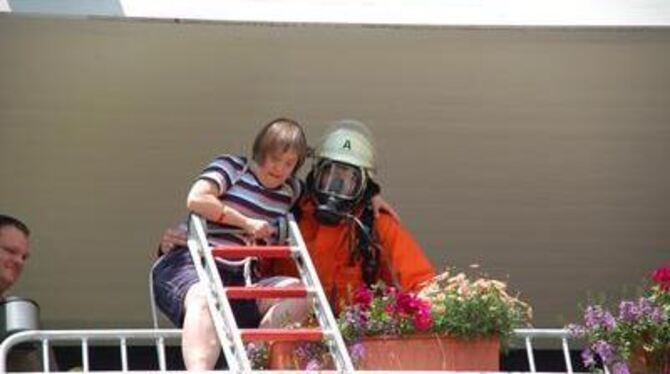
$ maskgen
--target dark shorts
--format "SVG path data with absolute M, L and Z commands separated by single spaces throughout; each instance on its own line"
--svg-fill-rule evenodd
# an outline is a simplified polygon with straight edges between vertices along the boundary
M 158 259 L 153 269 L 153 288 L 155 300 L 158 307 L 170 320 L 175 326 L 182 327 L 185 312 L 184 303 L 187 291 L 200 280 L 199 279 L 188 248 L 184 247 L 179 247 Z M 231 300 L 230 303 L 239 328 L 253 328 L 258 327 L 261 317 L 257 304 L 254 300 Z M 217 266 L 224 285 L 233 286 L 244 284 L 242 268 L 231 268 L 217 262 Z

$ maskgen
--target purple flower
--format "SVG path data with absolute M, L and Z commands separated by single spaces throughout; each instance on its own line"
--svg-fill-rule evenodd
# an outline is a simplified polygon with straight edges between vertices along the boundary
M 650 316 L 650 320 L 656 324 L 660 324 L 664 322 L 667 318 L 666 314 L 661 308 L 657 307 L 655 307 Z
M 606 311 L 603 316 L 602 325 L 605 330 L 613 330 L 616 326 L 617 323 L 615 319 L 609 311 Z
M 651 300 L 648 299 L 648 298 L 642 297 L 638 300 L 638 306 L 639 312 L 642 317 L 645 317 L 651 315 L 655 307 Z
M 567 326 L 568 332 L 568 334 L 572 337 L 576 338 L 580 338 L 584 337 L 587 331 L 586 330 L 583 326 L 576 324 L 572 324 L 572 323 Z
M 315 371 L 321 369 L 319 361 L 316 359 L 311 359 L 307 364 L 305 367 L 305 370 L 310 371 Z
M 640 318 L 644 318 L 649 320 L 654 323 L 660 324 L 667 318 L 666 314 L 663 309 L 655 305 L 650 299 L 643 297 L 638 300 L 638 308 L 640 312 Z
M 617 362 L 612 365 L 611 369 L 612 374 L 629 374 L 629 370 L 626 364 L 622 362 Z
M 581 356 L 584 366 L 589 367 L 596 364 L 595 359 L 592 351 L 590 348 L 586 348 L 581 352 Z
M 619 320 L 627 322 L 634 322 L 638 320 L 640 316 L 639 309 L 635 303 L 631 301 L 622 301 L 619 306 Z
M 352 330 L 357 331 L 363 331 L 365 328 L 367 318 L 361 313 L 361 311 L 356 308 L 347 308 L 344 312 L 344 319 L 345 323 L 349 325 Z
M 600 357 L 605 364 L 611 364 L 616 357 L 616 352 L 614 348 L 607 342 L 603 340 L 598 340 L 593 344 L 593 349 Z
M 350 347 L 350 354 L 351 358 L 354 362 L 358 362 L 359 361 L 364 357 L 365 353 L 365 348 L 362 343 L 357 343 Z
M 596 305 L 587 307 L 584 315 L 585 325 L 589 329 L 601 328 L 605 330 L 613 330 L 616 326 L 616 321 L 609 311 L 604 310 L 600 305 Z

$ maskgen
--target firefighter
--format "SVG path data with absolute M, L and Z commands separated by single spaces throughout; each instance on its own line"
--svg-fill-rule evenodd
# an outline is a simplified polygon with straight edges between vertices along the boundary
M 405 227 L 387 211 L 381 210 L 376 216 L 373 212 L 372 197 L 379 194 L 380 187 L 375 178 L 376 154 L 370 132 L 363 123 L 353 120 L 341 120 L 332 124 L 315 149 L 313 166 L 306 179 L 306 196 L 301 200 L 297 214 L 300 230 L 327 296 L 334 310 L 338 310 L 347 300 L 349 293 L 364 284 L 371 285 L 380 280 L 406 291 L 417 291 L 435 275 L 433 268 L 420 246 Z M 292 264 L 283 261 L 274 263 L 274 273 L 290 273 Z

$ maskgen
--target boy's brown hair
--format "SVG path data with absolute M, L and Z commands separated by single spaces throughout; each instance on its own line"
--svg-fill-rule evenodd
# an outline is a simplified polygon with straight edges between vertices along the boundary
M 271 121 L 263 127 L 254 140 L 252 153 L 254 161 L 260 164 L 264 162 L 268 154 L 277 153 L 282 154 L 290 150 L 295 151 L 298 156 L 298 161 L 293 171 L 294 174 L 301 167 L 304 162 L 308 152 L 306 137 L 301 125 L 297 121 L 286 118 L 278 118 Z

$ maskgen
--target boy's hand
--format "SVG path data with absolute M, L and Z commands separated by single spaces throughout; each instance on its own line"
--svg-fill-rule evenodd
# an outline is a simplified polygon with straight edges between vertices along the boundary
M 270 237 L 275 234 L 276 228 L 271 224 L 265 220 L 255 219 L 250 219 L 247 220 L 244 228 L 247 233 L 255 239 L 261 239 Z

